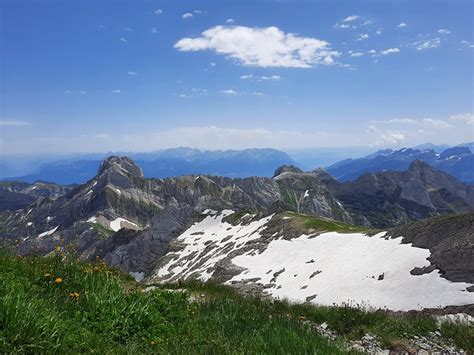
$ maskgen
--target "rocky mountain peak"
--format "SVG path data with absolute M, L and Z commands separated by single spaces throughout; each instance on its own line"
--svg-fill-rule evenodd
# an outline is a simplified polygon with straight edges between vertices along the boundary
M 333 176 L 323 168 L 318 168 L 310 172 L 315 175 L 319 180 L 323 182 L 327 181 L 331 181 L 335 180 Z
M 143 171 L 133 160 L 128 157 L 124 156 L 121 157 L 117 156 L 111 156 L 106 159 L 102 161 L 99 168 L 98 175 L 101 175 L 108 171 L 113 171 L 121 173 L 121 174 L 126 173 L 126 174 L 138 177 L 143 177 Z
M 410 165 L 408 170 L 413 173 L 417 175 L 419 175 L 423 173 L 437 171 L 433 167 L 426 163 L 420 160 L 414 160 Z M 440 172 L 439 172 L 440 174 L 442 173 Z
M 281 166 L 275 170 L 274 174 L 274 178 L 284 173 L 295 173 L 299 174 L 304 172 L 303 171 L 297 167 L 293 165 L 283 165 Z

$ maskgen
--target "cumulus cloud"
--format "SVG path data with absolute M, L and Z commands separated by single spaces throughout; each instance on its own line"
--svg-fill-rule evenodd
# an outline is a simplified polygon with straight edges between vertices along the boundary
M 361 41 L 369 38 L 369 34 L 365 33 L 360 33 L 362 34 L 359 34 L 356 40 L 359 41 Z
M 121 37 L 119 40 L 122 42 L 127 43 L 128 42 L 126 38 L 125 37 Z
M 452 128 L 455 127 L 451 124 L 445 121 L 436 119 L 426 118 L 422 120 L 422 121 L 425 126 L 431 127 L 444 129 L 445 128 Z
M 137 72 L 133 71 L 128 71 L 128 75 L 132 76 L 137 75 Z
M 153 34 L 159 33 L 158 32 L 157 27 L 153 27 L 151 31 Z
M 385 130 L 381 129 L 374 125 L 368 125 L 368 133 L 373 135 L 375 140 L 373 144 L 377 146 L 390 145 L 394 145 L 392 144 L 398 145 L 405 141 L 406 137 L 403 133 L 396 131 L 389 130 Z
M 407 27 L 407 24 L 403 22 L 401 23 L 396 27 L 402 28 L 405 27 Z
M 193 14 L 188 12 L 189 13 L 185 13 L 182 15 L 182 19 L 188 19 L 193 17 Z
M 121 93 L 121 90 L 119 89 L 114 90 L 112 92 L 113 94 L 117 94 Z
M 235 20 L 231 18 L 230 18 L 225 21 L 226 23 L 231 24 L 235 22 Z
M 334 63 L 334 58 L 341 54 L 332 50 L 328 42 L 314 38 L 302 37 L 292 33 L 285 33 L 276 27 L 256 28 L 241 26 L 215 26 L 203 32 L 202 36 L 195 38 L 182 38 L 173 46 L 180 51 L 198 51 L 209 50 L 235 60 L 240 64 L 246 66 L 268 67 L 307 68 L 317 65 L 329 65 Z
M 364 53 L 360 52 L 353 51 L 349 51 L 350 56 L 353 57 L 360 57 L 364 55 Z
M 384 50 L 380 51 L 380 54 L 384 56 L 392 54 L 398 53 L 400 52 L 399 48 L 391 48 Z
M 452 34 L 451 33 L 451 31 L 447 29 L 439 29 L 438 28 L 437 33 L 444 35 Z
M 30 123 L 25 121 L 11 120 L 0 120 L 0 126 L 29 126 L 30 124 Z
M 234 96 L 239 94 L 234 90 L 232 89 L 227 89 L 225 90 L 221 90 L 221 93 L 229 96 Z
M 462 113 L 464 114 L 459 114 L 450 116 L 449 119 L 455 121 L 460 121 L 470 125 L 474 125 L 474 114 L 472 113 Z
M 164 12 L 160 9 L 158 9 L 153 12 L 157 15 L 160 15 Z
M 350 16 L 349 16 L 342 20 L 342 22 L 348 23 L 346 22 L 351 22 L 355 21 L 361 17 L 357 15 L 352 15 Z
M 437 48 L 441 46 L 441 40 L 438 36 L 434 38 L 428 39 L 414 42 L 410 45 L 415 47 L 419 51 L 428 49 Z

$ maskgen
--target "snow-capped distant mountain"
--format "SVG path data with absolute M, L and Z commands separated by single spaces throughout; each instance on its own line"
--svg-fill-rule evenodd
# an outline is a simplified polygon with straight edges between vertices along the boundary
M 367 172 L 378 172 L 388 170 L 405 170 L 414 160 L 420 160 L 442 171 L 446 172 L 467 183 L 474 183 L 474 155 L 469 147 L 473 144 L 466 144 L 446 149 L 439 153 L 432 149 L 426 149 L 422 150 L 418 149 L 405 148 L 398 150 L 384 149 L 358 159 L 347 159 L 329 166 L 327 170 L 337 179 L 341 181 L 350 181 L 355 179 Z

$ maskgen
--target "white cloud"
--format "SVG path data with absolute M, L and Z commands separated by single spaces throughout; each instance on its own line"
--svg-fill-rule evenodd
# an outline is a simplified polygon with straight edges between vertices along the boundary
M 371 55 L 375 55 L 377 52 L 374 50 L 372 49 L 367 52 L 367 53 Z
M 336 24 L 336 28 L 337 27 L 341 29 L 346 29 L 351 28 L 351 25 L 347 24 Z
M 452 34 L 451 33 L 451 31 L 447 29 L 439 29 L 438 28 L 437 33 L 444 35 Z
M 471 42 L 464 40 L 462 40 L 461 43 L 467 47 L 470 48 L 474 48 L 474 44 L 471 43 Z
M 120 40 L 122 42 L 127 43 L 128 42 L 126 38 L 125 37 L 121 37 Z
M 85 91 L 79 91 L 79 94 L 81 95 L 85 95 L 88 93 Z
M 151 32 L 155 34 L 158 33 L 157 27 L 153 27 L 151 31 Z
M 425 126 L 437 128 L 441 129 L 448 128 L 453 128 L 454 126 L 445 121 L 441 120 L 434 119 L 428 118 L 426 118 L 422 120 L 422 121 Z
M 181 51 L 193 51 L 210 50 L 235 60 L 240 64 L 247 66 L 268 67 L 307 68 L 317 65 L 328 65 L 333 64 L 335 59 L 340 53 L 332 50 L 328 42 L 314 38 L 303 37 L 290 33 L 285 33 L 276 27 L 256 28 L 241 26 L 217 26 L 204 31 L 201 37 L 195 38 L 184 38 L 178 41 L 174 47 Z
M 391 48 L 384 50 L 380 51 L 380 54 L 385 56 L 386 55 L 398 53 L 400 52 L 399 48 Z
M 402 28 L 405 27 L 407 27 L 407 24 L 403 22 L 401 23 L 396 27 Z
M 348 23 L 346 22 L 351 22 L 355 21 L 361 17 L 357 15 L 352 15 L 350 16 L 349 16 L 342 20 L 342 22 Z
M 241 74 L 240 79 L 246 80 L 247 79 L 255 79 L 259 81 L 267 81 L 271 80 L 274 81 L 282 79 L 280 78 L 282 77 L 278 75 L 264 76 L 255 76 L 251 74 L 245 74 L 247 75 L 242 75 Z
M 450 120 L 459 121 L 463 122 L 470 125 L 474 125 L 474 114 L 472 113 L 462 113 L 464 114 L 459 114 L 450 116 L 449 118 Z
M 377 29 L 379 30 L 375 30 L 377 31 L 375 32 L 377 35 L 381 35 L 382 34 L 382 30 L 381 29 Z
M 128 75 L 135 76 L 133 75 L 137 75 L 137 72 L 132 71 L 128 71 Z
M 234 96 L 239 94 L 234 90 L 232 89 L 225 89 L 227 90 L 222 90 L 221 93 L 229 96 Z
M 211 62 L 210 65 L 211 67 L 215 67 L 216 65 L 216 63 L 215 62 Z
M 225 21 L 226 23 L 231 24 L 235 22 L 235 20 L 231 18 L 230 18 Z
M 27 126 L 31 125 L 30 123 L 25 121 L 11 120 L 0 120 L 0 126 Z
M 193 14 L 188 12 L 189 13 L 185 13 L 182 15 L 182 19 L 186 19 L 194 17 L 193 16 Z
M 158 9 L 153 12 L 157 15 L 160 15 L 164 12 L 160 9 Z
M 121 90 L 119 89 L 115 89 L 117 90 L 113 90 L 112 93 L 116 94 L 121 93 Z
M 395 144 L 398 145 L 405 141 L 406 137 L 403 133 L 396 131 L 387 130 L 383 130 L 374 125 L 368 125 L 368 133 L 374 135 L 374 145 L 379 146 Z
M 360 57 L 364 55 L 364 53 L 360 52 L 351 52 L 350 55 L 352 57 Z
M 359 34 L 356 40 L 359 41 L 364 40 L 369 38 L 369 34 L 365 33 L 360 33 L 362 34 Z
M 441 46 L 441 40 L 439 37 L 435 37 L 435 38 L 419 41 L 412 43 L 411 45 L 415 47 L 419 51 L 428 49 L 437 48 Z

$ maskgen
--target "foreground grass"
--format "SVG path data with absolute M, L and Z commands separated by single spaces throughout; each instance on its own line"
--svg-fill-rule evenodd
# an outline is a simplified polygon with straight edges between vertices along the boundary
M 0 252 L 0 353 L 22 352 L 31 353 L 76 353 L 85 352 L 108 353 L 204 353 L 208 354 L 239 353 L 273 353 L 277 354 L 304 353 L 339 354 L 344 351 L 312 332 L 299 321 L 278 310 L 273 304 L 255 299 L 246 299 L 230 291 L 222 297 L 215 297 L 205 302 L 189 303 L 185 293 L 158 290 L 144 293 L 133 280 L 101 263 L 87 263 L 62 260 L 60 256 L 46 258 L 36 257 L 20 258 L 5 252 Z
M 395 314 L 387 311 L 370 311 L 357 307 L 342 306 L 338 307 L 331 307 L 315 306 L 308 304 L 292 304 L 282 301 L 276 301 L 266 304 L 268 314 L 285 314 L 291 318 L 310 321 L 319 324 L 326 323 L 329 328 L 346 340 L 358 340 L 367 333 L 375 335 L 385 349 L 402 350 L 408 339 L 418 336 L 426 336 L 431 332 L 440 331 L 445 341 L 453 343 L 460 348 L 474 355 L 474 327 L 456 323 L 443 323 L 440 328 L 433 316 L 422 314 L 400 313 Z M 234 290 L 228 287 L 211 283 L 191 282 L 181 286 L 173 285 L 165 285 L 164 287 L 184 287 L 192 292 L 206 295 L 210 300 L 227 299 L 245 299 Z

